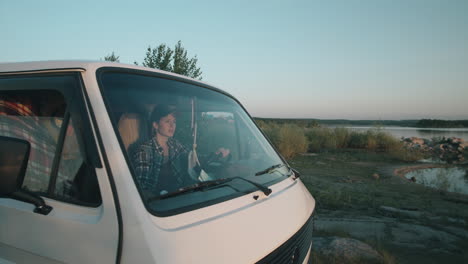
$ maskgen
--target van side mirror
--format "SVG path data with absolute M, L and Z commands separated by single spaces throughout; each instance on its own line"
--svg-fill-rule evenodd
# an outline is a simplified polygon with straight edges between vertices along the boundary
M 0 136 L 0 197 L 5 197 L 10 195 L 21 188 L 25 176 L 30 150 L 30 144 L 28 141 L 10 137 Z
M 36 207 L 34 212 L 41 214 L 46 215 L 52 210 L 52 207 L 46 205 L 43 199 L 39 196 L 21 189 L 24 179 L 29 158 L 30 150 L 30 144 L 28 141 L 10 137 L 0 136 L 0 197 L 8 197 L 28 203 L 34 204 Z
M 293 168 L 292 169 L 292 170 L 295 176 L 294 175 L 294 179 L 296 179 L 300 177 L 301 177 L 301 176 L 300 172 Z

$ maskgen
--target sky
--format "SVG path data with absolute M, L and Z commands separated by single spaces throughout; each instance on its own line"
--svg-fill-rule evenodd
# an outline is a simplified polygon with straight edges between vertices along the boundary
M 0 62 L 77 59 L 82 60 L 99 60 L 113 52 L 125 63 L 142 62 L 147 48 L 164 43 L 173 47 L 180 39 L 191 57 L 196 55 L 203 74 L 203 81 L 227 91 L 239 99 L 251 115 L 258 117 L 338 119 L 368 119 L 393 120 L 426 118 L 449 119 L 468 119 L 468 0 L 387 0 L 297 1 L 293 0 L 207 1 L 139 1 L 107 1 L 0 0 Z

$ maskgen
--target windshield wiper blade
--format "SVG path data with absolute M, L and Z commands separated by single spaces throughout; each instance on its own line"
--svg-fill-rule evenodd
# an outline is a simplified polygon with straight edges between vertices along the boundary
M 272 166 L 271 166 L 264 170 L 260 171 L 256 173 L 255 172 L 255 176 L 258 176 L 273 172 L 273 171 L 277 169 L 286 166 L 283 164 L 277 164 Z
M 243 180 L 255 186 L 260 190 L 267 196 L 271 194 L 272 192 L 272 190 L 270 188 L 266 187 L 265 186 L 261 184 L 241 177 L 236 176 L 238 177 L 233 177 L 229 179 L 238 179 Z
M 207 189 L 207 188 L 221 185 L 227 182 L 231 181 L 231 179 L 227 178 L 221 178 L 223 179 L 219 179 L 201 182 L 185 187 L 179 188 L 178 190 L 168 193 L 153 197 L 149 198 L 147 202 L 150 202 L 154 200 L 160 200 L 173 197 L 176 196 L 189 192 Z
M 238 177 L 224 178 L 197 183 L 186 187 L 181 188 L 176 191 L 170 193 L 164 194 L 154 197 L 149 198 L 147 201 L 150 202 L 156 200 L 161 200 L 173 197 L 178 196 L 185 193 L 190 192 L 202 190 L 221 185 L 231 181 L 237 179 L 243 180 L 255 186 L 260 190 L 267 196 L 271 194 L 272 190 L 260 184 L 246 179 L 241 177 L 237 176 Z

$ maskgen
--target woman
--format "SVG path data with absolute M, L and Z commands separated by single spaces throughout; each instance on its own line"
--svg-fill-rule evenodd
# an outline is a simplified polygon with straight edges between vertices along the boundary
M 144 192 L 148 192 L 152 194 L 162 194 L 174 191 L 184 186 L 195 183 L 195 181 L 188 176 L 188 149 L 181 144 L 180 142 L 173 138 L 176 128 L 176 123 L 175 108 L 165 105 L 158 105 L 153 109 L 150 119 L 153 131 L 153 137 L 148 141 L 139 146 L 133 157 L 133 163 L 136 174 L 136 179 L 141 188 Z M 229 150 L 221 149 L 217 153 L 225 157 L 229 154 Z

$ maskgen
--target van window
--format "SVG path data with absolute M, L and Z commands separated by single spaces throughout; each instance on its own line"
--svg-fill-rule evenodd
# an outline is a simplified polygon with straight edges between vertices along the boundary
M 101 200 L 95 172 L 87 165 L 80 137 L 76 132 L 76 127 L 80 125 L 73 117 L 79 115 L 72 105 L 73 99 L 69 90 L 76 89 L 76 78 L 71 76 L 50 76 L 46 77 L 26 77 L 0 78 L 0 135 L 30 141 L 31 149 L 23 185 L 23 189 L 54 199 L 77 204 L 93 206 L 100 204 Z
M 218 90 L 181 81 L 153 76 L 140 72 L 120 72 L 103 70 L 98 76 L 105 101 L 133 177 L 148 210 L 157 216 L 166 216 L 188 211 L 228 200 L 259 190 L 258 186 L 249 182 L 250 181 L 267 187 L 284 179 L 290 175 L 289 169 L 261 133 L 248 115 L 234 99 Z M 196 187 L 201 183 L 228 178 L 229 181 L 203 188 Z

